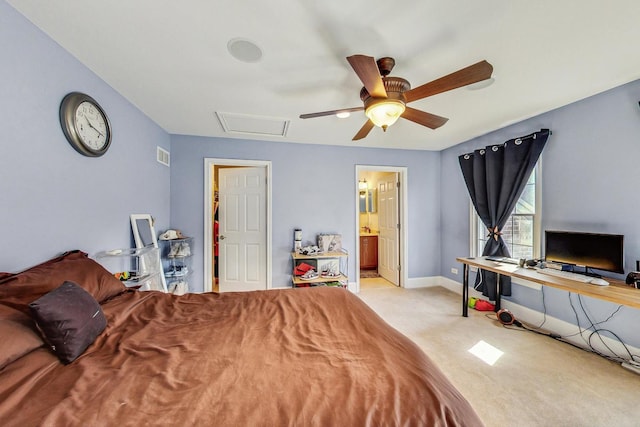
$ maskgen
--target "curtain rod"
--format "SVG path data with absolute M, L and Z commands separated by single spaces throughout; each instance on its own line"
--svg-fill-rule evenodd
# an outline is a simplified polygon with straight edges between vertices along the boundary
M 549 133 L 549 135 L 552 135 L 552 131 L 550 129 L 546 129 L 544 128 L 539 131 L 532 133 L 528 135 L 516 138 L 513 139 L 517 140 L 520 139 L 520 140 L 529 138 L 534 137 L 537 133 L 544 132 L 546 132 L 545 131 Z
M 549 135 L 552 135 L 552 131 L 550 129 L 542 128 L 541 130 L 522 137 L 513 138 L 513 140 L 521 140 L 530 138 L 534 137 L 537 133 L 542 132 L 548 132 Z M 462 155 L 460 155 L 465 157 L 465 159 L 468 159 L 468 156 L 472 155 L 473 153 L 472 151 L 471 153 L 467 153 Z M 487 147 L 499 145 L 501 144 L 499 144 L 492 144 L 488 146 Z M 506 145 L 506 141 L 504 144 Z

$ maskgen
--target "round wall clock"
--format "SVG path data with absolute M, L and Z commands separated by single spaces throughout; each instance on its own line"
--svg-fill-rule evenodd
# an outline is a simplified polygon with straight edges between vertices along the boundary
M 59 112 L 62 129 L 67 139 L 73 148 L 81 154 L 91 157 L 99 157 L 106 153 L 111 143 L 111 127 L 107 116 L 104 111 L 96 101 L 88 95 L 77 92 L 73 92 L 66 95 L 63 99 L 61 103 Z

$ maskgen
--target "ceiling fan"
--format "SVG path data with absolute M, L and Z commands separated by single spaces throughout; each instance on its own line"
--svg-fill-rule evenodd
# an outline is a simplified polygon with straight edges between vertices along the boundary
M 368 120 L 352 139 L 358 140 L 366 137 L 374 126 L 380 126 L 384 131 L 401 117 L 430 128 L 435 129 L 445 124 L 449 119 L 409 107 L 407 103 L 478 82 L 491 78 L 493 66 L 484 60 L 435 80 L 412 89 L 408 81 L 400 77 L 388 76 L 395 65 L 395 60 L 387 56 L 376 60 L 372 57 L 358 54 L 346 58 L 364 85 L 360 92 L 360 97 L 363 102 L 363 106 L 299 115 L 303 119 L 312 118 L 364 110 Z

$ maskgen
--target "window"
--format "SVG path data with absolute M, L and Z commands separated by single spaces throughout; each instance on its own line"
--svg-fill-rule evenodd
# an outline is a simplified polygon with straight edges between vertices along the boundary
M 514 210 L 502 230 L 502 237 L 508 248 L 512 258 L 520 258 L 531 259 L 538 258 L 540 254 L 540 200 L 541 188 L 537 179 L 540 175 L 540 162 L 538 162 L 532 173 Z M 488 238 L 487 228 L 482 222 L 472 206 L 471 211 L 471 256 L 480 256 Z

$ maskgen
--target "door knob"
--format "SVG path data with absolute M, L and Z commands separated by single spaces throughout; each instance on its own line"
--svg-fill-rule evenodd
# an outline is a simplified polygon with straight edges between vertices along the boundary
M 219 240 L 224 240 L 225 238 L 225 236 L 224 235 L 220 235 L 219 238 Z

